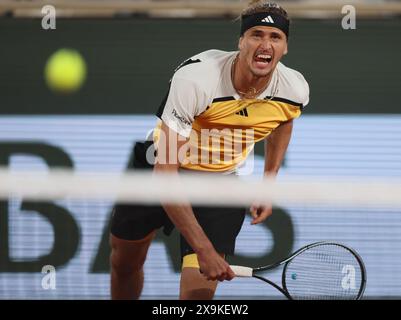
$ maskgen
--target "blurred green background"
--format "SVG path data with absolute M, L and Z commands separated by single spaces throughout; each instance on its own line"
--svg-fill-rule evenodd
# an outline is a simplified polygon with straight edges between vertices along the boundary
M 209 49 L 236 50 L 238 38 L 239 23 L 231 19 L 150 19 L 137 17 L 122 19 L 57 19 L 57 30 L 42 30 L 40 19 L 22 19 L 0 18 L 1 49 L 0 54 L 0 114 L 153 114 L 167 91 L 169 80 L 176 66 L 190 56 Z M 357 20 L 356 30 L 342 30 L 340 19 L 330 20 L 293 20 L 290 37 L 289 53 L 282 62 L 303 73 L 311 87 L 311 101 L 305 113 L 399 113 L 401 96 L 401 19 Z M 89 73 L 86 83 L 76 95 L 58 96 L 49 91 L 43 78 L 43 69 L 47 59 L 54 51 L 62 47 L 77 48 L 86 59 Z

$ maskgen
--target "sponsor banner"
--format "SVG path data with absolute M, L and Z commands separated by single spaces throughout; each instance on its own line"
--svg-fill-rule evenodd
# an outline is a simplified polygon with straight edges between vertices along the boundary
M 113 203 L 109 201 L 77 201 L 67 199 L 51 202 L 35 202 L 14 198 L 0 201 L 0 298 L 49 299 L 109 299 L 108 224 Z M 401 276 L 398 271 L 401 260 L 401 209 L 343 208 L 340 203 L 332 207 L 279 207 L 263 225 L 251 226 L 247 217 L 237 241 L 236 256 L 229 259 L 233 264 L 262 265 L 279 260 L 305 244 L 322 240 L 334 240 L 352 247 L 361 255 L 366 265 L 368 279 L 365 297 L 399 297 L 401 290 Z M 135 141 L 144 140 L 156 123 L 155 116 L 0 116 L 0 165 L 5 165 L 12 169 L 46 170 L 60 166 L 71 168 L 78 174 L 85 171 L 118 172 L 125 170 Z M 401 177 L 401 115 L 341 115 L 331 116 L 306 115 L 295 121 L 293 136 L 279 179 L 289 176 L 378 176 Z M 180 261 L 178 235 L 175 231 L 169 238 L 159 234 L 151 246 L 145 266 L 146 278 L 143 293 L 143 299 L 178 298 Z M 241 298 L 248 299 L 281 298 L 281 293 L 255 279 L 236 279 L 219 285 L 216 298 Z M 263 158 L 255 155 L 253 165 L 247 167 L 245 179 L 261 177 L 263 168 Z M 271 280 L 280 281 L 280 269 L 269 273 Z

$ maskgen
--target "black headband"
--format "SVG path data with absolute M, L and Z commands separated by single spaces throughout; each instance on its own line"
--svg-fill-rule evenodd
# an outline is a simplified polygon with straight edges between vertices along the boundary
M 267 26 L 274 27 L 279 29 L 285 33 L 288 40 L 289 34 L 289 24 L 290 24 L 289 20 L 280 15 L 275 14 L 271 13 L 254 13 L 256 14 L 246 15 L 242 16 L 241 23 L 241 37 L 249 29 L 256 26 Z

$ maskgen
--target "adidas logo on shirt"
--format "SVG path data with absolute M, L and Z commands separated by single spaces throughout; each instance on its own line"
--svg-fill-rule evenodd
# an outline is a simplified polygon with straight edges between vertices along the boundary
M 270 23 L 274 23 L 274 21 L 270 15 L 268 16 L 260 21 L 263 21 L 261 22 Z
M 246 108 L 243 109 L 238 112 L 236 112 L 236 114 L 241 116 L 248 117 L 248 113 Z

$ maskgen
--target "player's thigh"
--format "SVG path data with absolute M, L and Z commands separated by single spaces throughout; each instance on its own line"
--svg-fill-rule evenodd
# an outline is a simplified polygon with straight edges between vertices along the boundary
M 161 207 L 152 206 L 130 205 L 116 205 L 113 210 L 111 222 L 111 228 L 110 243 L 112 251 L 111 256 L 112 267 L 126 268 L 129 269 L 133 267 L 141 267 L 145 261 L 148 249 L 155 234 L 155 230 L 161 227 L 164 221 L 164 213 Z
M 193 210 L 198 222 L 218 253 L 222 256 L 231 255 L 234 253 L 236 237 L 238 236 L 244 220 L 246 211 L 244 208 L 225 208 L 203 207 L 194 207 Z M 182 271 L 181 275 L 180 296 L 181 299 L 212 299 L 219 281 L 208 281 L 199 270 L 199 263 L 196 255 L 185 239 L 181 236 Z
M 135 269 L 140 269 L 143 265 L 145 261 L 148 250 L 155 233 L 155 231 L 153 231 L 144 238 L 140 240 L 128 240 L 120 239 L 116 237 L 112 234 L 110 235 L 111 255 L 111 265 L 113 269 L 117 269 L 122 273 L 126 273 L 130 272 Z

